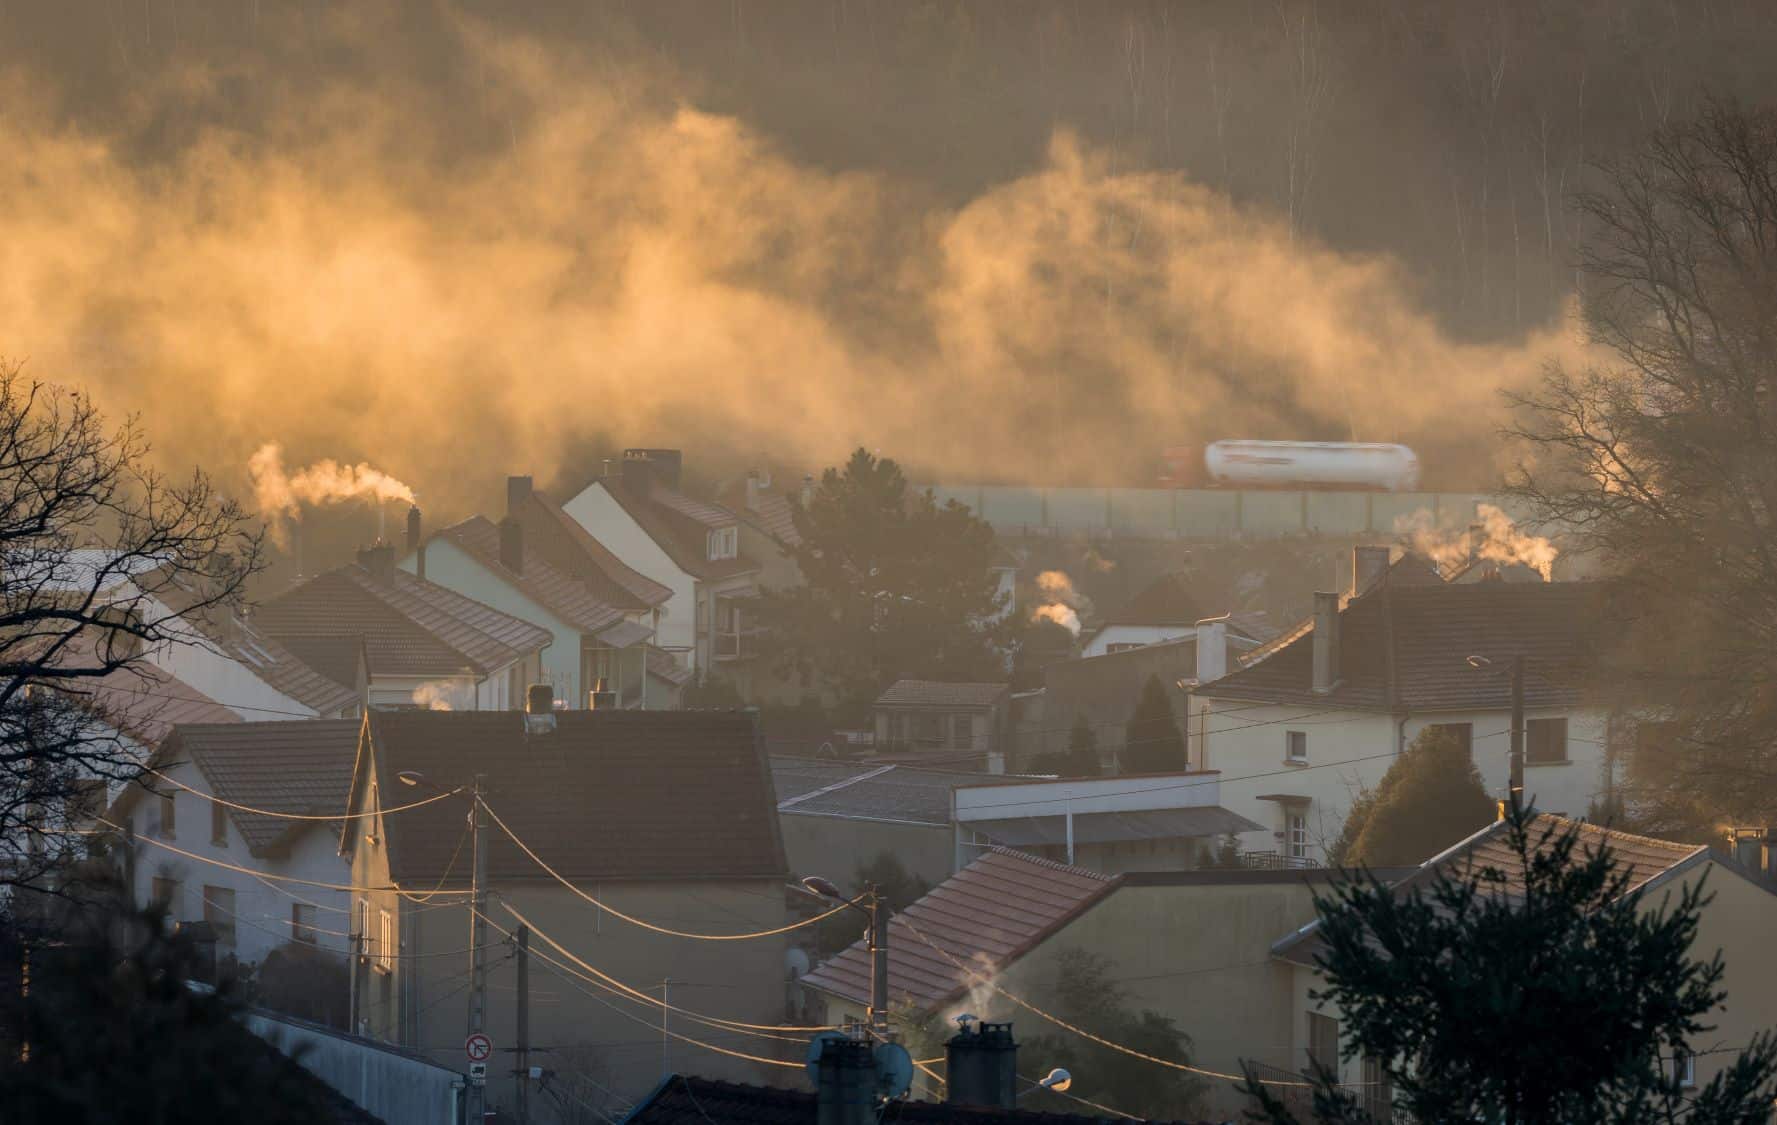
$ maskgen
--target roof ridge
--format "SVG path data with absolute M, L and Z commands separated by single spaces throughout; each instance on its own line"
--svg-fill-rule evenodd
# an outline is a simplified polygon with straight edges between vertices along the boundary
M 989 856 L 997 855 L 1033 865 L 1083 876 L 1093 880 L 1108 883 L 1115 883 L 1121 881 L 1121 875 L 1113 875 L 1059 862 L 1008 847 L 995 846 L 986 850 L 976 863 Z M 975 863 L 970 863 L 956 874 L 960 874 Z

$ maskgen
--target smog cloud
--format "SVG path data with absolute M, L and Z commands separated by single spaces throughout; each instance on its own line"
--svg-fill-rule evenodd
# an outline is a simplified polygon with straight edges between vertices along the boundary
M 198 127 L 156 160 L 138 155 L 147 124 L 225 99 L 238 76 L 194 67 L 143 84 L 138 112 L 102 129 L 55 112 L 38 74 L 0 71 L 0 151 L 0 348 L 40 378 L 86 383 L 113 410 L 140 409 L 164 456 L 243 480 L 254 451 L 274 440 L 302 459 L 367 460 L 424 490 L 432 504 L 466 505 L 508 470 L 547 478 L 594 446 L 684 444 L 694 460 L 763 451 L 806 467 L 833 463 L 859 443 L 904 461 L 922 478 L 1105 483 L 1141 480 L 1162 445 L 1228 436 L 1396 439 L 1454 451 L 1489 477 L 1499 387 L 1522 385 L 1549 359 L 1578 347 L 1558 325 L 1510 347 L 1455 343 L 1417 306 L 1389 262 L 1331 252 L 1177 174 L 1127 171 L 1060 130 L 1041 165 L 956 206 L 934 205 L 910 184 L 801 163 L 740 121 L 679 101 L 675 75 L 601 63 L 462 20 L 456 24 L 504 143 L 440 157 L 451 123 L 414 88 L 376 70 L 277 100 L 250 128 Z M 362 47 L 388 31 L 342 15 L 336 32 Z

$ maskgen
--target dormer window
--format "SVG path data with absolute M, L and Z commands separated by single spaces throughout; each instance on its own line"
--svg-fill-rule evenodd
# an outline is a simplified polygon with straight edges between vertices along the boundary
M 708 557 L 710 561 L 716 561 L 735 558 L 738 553 L 738 527 L 733 525 L 713 530 L 708 533 Z

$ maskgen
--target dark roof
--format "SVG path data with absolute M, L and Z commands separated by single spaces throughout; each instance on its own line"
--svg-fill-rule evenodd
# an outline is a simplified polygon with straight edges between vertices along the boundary
M 1339 615 L 1339 682 L 1325 695 L 1312 692 L 1313 627 L 1300 628 L 1275 650 L 1197 691 L 1205 697 L 1387 711 L 1400 707 L 1415 711 L 1506 708 L 1510 703 L 1509 662 L 1514 655 L 1526 658 L 1525 699 L 1527 707 L 1571 706 L 1582 701 L 1597 650 L 1612 624 L 1611 586 L 1601 582 L 1440 584 L 1395 586 L 1391 580 L 1350 601 Z M 1494 667 L 1479 670 L 1466 663 L 1468 655 L 1488 655 Z
M 985 853 L 890 919 L 889 989 L 891 999 L 907 1001 L 920 1008 L 932 1008 L 965 991 L 974 980 L 958 963 L 979 972 L 997 972 L 1084 912 L 1118 885 L 1118 878 L 1008 850 L 994 849 Z M 870 996 L 870 956 L 863 938 L 801 978 L 805 985 L 863 1004 Z
M 213 607 L 205 613 L 189 613 L 197 597 L 173 581 L 156 589 L 156 596 L 224 654 L 246 666 L 260 681 L 326 717 L 351 708 L 358 702 L 355 667 L 345 679 L 336 679 L 269 635 L 251 618 L 230 612 L 224 607 Z
M 714 505 L 692 500 L 677 491 L 654 483 L 644 493 L 638 485 L 616 478 L 605 478 L 595 483 L 607 491 L 618 504 L 682 570 L 696 577 L 711 580 L 758 571 L 760 564 L 744 555 L 722 560 L 709 560 L 707 534 L 712 528 L 734 525 L 737 521 L 732 512 Z
M 735 711 L 607 711 L 557 711 L 555 731 L 528 736 L 520 712 L 372 712 L 367 728 L 379 787 L 385 803 L 407 790 L 395 775 L 413 769 L 445 789 L 470 784 L 477 773 L 488 775 L 488 807 L 565 878 L 584 881 L 782 878 L 786 872 L 770 774 L 751 713 Z M 466 881 L 468 870 L 460 861 L 450 869 L 465 829 L 462 802 L 441 801 L 386 818 L 383 824 L 392 876 L 398 882 Z M 497 829 L 489 849 L 489 871 L 495 880 L 549 878 Z
M 388 581 L 379 580 L 361 565 L 353 564 L 317 576 L 263 605 L 255 617 L 262 630 L 281 640 L 306 636 L 363 636 L 373 675 L 449 676 L 471 671 L 488 675 L 547 645 L 553 639 L 549 631 L 404 571 L 395 570 Z
M 163 745 L 159 757 L 167 761 L 189 760 L 196 766 L 214 794 L 230 802 L 272 812 L 305 816 L 343 815 L 348 802 L 361 719 L 315 719 L 290 721 L 217 724 L 180 724 Z M 229 814 L 255 857 L 276 853 L 289 839 L 324 822 L 286 820 L 231 808 Z
M 651 645 L 646 650 L 646 669 L 649 674 L 675 686 L 681 687 L 690 682 L 694 674 L 692 670 L 681 665 L 672 653 Z
M 438 536 L 452 543 L 556 617 L 587 633 L 595 634 L 627 620 L 626 615 L 634 601 L 625 594 L 624 605 L 614 605 L 597 597 L 583 580 L 554 566 L 537 552 L 526 550 L 521 571 L 512 571 L 501 562 L 500 529 L 486 517 L 474 516 L 440 532 Z
M 546 559 L 552 566 L 581 580 L 595 599 L 632 612 L 659 606 L 672 598 L 672 589 L 629 567 L 553 500 L 533 490 L 526 493 L 513 514 L 524 527 L 527 559 L 534 553 Z
M 980 773 L 924 769 L 900 764 L 880 765 L 805 758 L 773 756 L 771 765 L 780 813 L 896 821 L 948 826 L 951 822 L 951 793 L 958 787 L 980 783 Z
M 121 733 L 149 746 L 157 745 L 170 733 L 175 724 L 189 722 L 232 723 L 241 721 L 238 713 L 157 667 L 144 663 L 120 669 L 82 686 L 80 690 L 90 693 L 85 698 L 100 718 Z
M 1528 824 L 1533 856 L 1548 853 L 1560 832 L 1577 829 L 1578 841 L 1571 858 L 1575 860 L 1606 846 L 1630 878 L 1625 894 L 1647 888 L 1652 882 L 1708 856 L 1709 846 L 1674 843 L 1547 814 L 1536 814 Z M 1456 878 L 1492 868 L 1506 879 L 1498 890 L 1510 900 L 1522 897 L 1525 874 L 1510 843 L 1508 822 L 1496 821 L 1417 868 L 1410 875 L 1391 886 L 1397 896 L 1426 890 L 1444 873 Z M 1313 965 L 1321 946 L 1318 919 L 1272 945 L 1274 955 L 1305 965 Z
M 766 1087 L 675 1074 L 664 1080 L 622 1120 L 622 1125 L 811 1125 L 817 1118 L 817 1094 L 809 1089 Z M 1084 1125 L 1120 1119 L 1074 1114 L 1055 1114 L 1019 1108 L 1009 1109 L 957 1105 L 916 1100 L 890 1102 L 883 1119 L 888 1122 L 923 1123 L 954 1123 L 972 1125 Z
M 995 706 L 1009 691 L 1009 685 L 1001 683 L 955 683 L 908 679 L 896 681 L 875 700 L 877 706 L 932 706 L 982 708 Z
M 1106 618 L 1105 624 L 1140 625 L 1191 625 L 1207 617 L 1190 591 L 1190 576 L 1185 573 L 1169 573 L 1159 577 L 1138 593 L 1122 609 Z
M 352 686 L 356 684 L 361 660 L 368 666 L 368 657 L 365 652 L 365 639 L 361 634 L 341 635 L 295 635 L 285 634 L 282 644 L 304 663 L 331 682 L 339 685 Z

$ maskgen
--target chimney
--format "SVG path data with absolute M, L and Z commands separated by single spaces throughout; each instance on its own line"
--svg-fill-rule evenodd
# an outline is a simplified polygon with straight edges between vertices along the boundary
M 416 551 L 420 548 L 422 525 L 422 517 L 420 509 L 416 505 L 410 507 L 406 517 L 405 536 L 405 549 L 409 554 Z
M 1370 546 L 1360 545 L 1353 547 L 1351 596 L 1355 597 L 1366 592 L 1387 574 L 1390 563 L 1390 548 L 1386 546 Z
M 499 525 L 499 555 L 501 564 L 514 574 L 522 574 L 524 570 L 524 539 L 522 526 L 513 516 L 507 516 Z
M 1011 1023 L 980 1022 L 972 1026 L 965 1024 L 947 1043 L 946 1100 L 948 1104 L 1014 1109 L 1016 1104 L 1017 1046 L 1013 1038 Z
M 1195 658 L 1196 669 L 1195 676 L 1198 683 L 1206 683 L 1220 678 L 1227 673 L 1227 623 L 1225 617 L 1198 621 L 1195 632 L 1196 649 Z
M 676 490 L 680 487 L 682 464 L 682 451 L 675 449 L 653 448 L 632 448 L 623 451 L 623 475 L 626 483 L 644 491 L 651 480 L 665 487 Z
M 357 563 L 366 569 L 377 582 L 385 584 L 392 584 L 395 567 L 395 554 L 393 546 L 379 542 L 373 546 L 359 549 L 357 553 Z
M 810 474 L 804 474 L 800 495 L 801 506 L 805 509 L 809 507 L 812 501 L 814 489 L 814 476 Z
M 1314 596 L 1314 611 L 1312 645 L 1312 690 L 1318 694 L 1329 693 L 1339 680 L 1339 594 L 1327 592 L 1316 592 Z
M 877 1071 L 872 1042 L 847 1037 L 836 1037 L 823 1040 L 822 1050 L 817 1063 L 817 1125 L 875 1125 L 878 1118 L 876 1103 Z
M 517 519 L 533 491 L 533 478 L 528 475 L 507 477 L 507 517 Z
M 758 511 L 760 496 L 762 489 L 762 484 L 758 471 L 750 470 L 746 474 L 745 489 L 745 506 L 748 511 Z
M 549 684 L 533 684 L 528 686 L 526 693 L 524 722 L 527 733 L 538 734 L 553 732 L 556 728 L 554 701 L 554 687 Z

